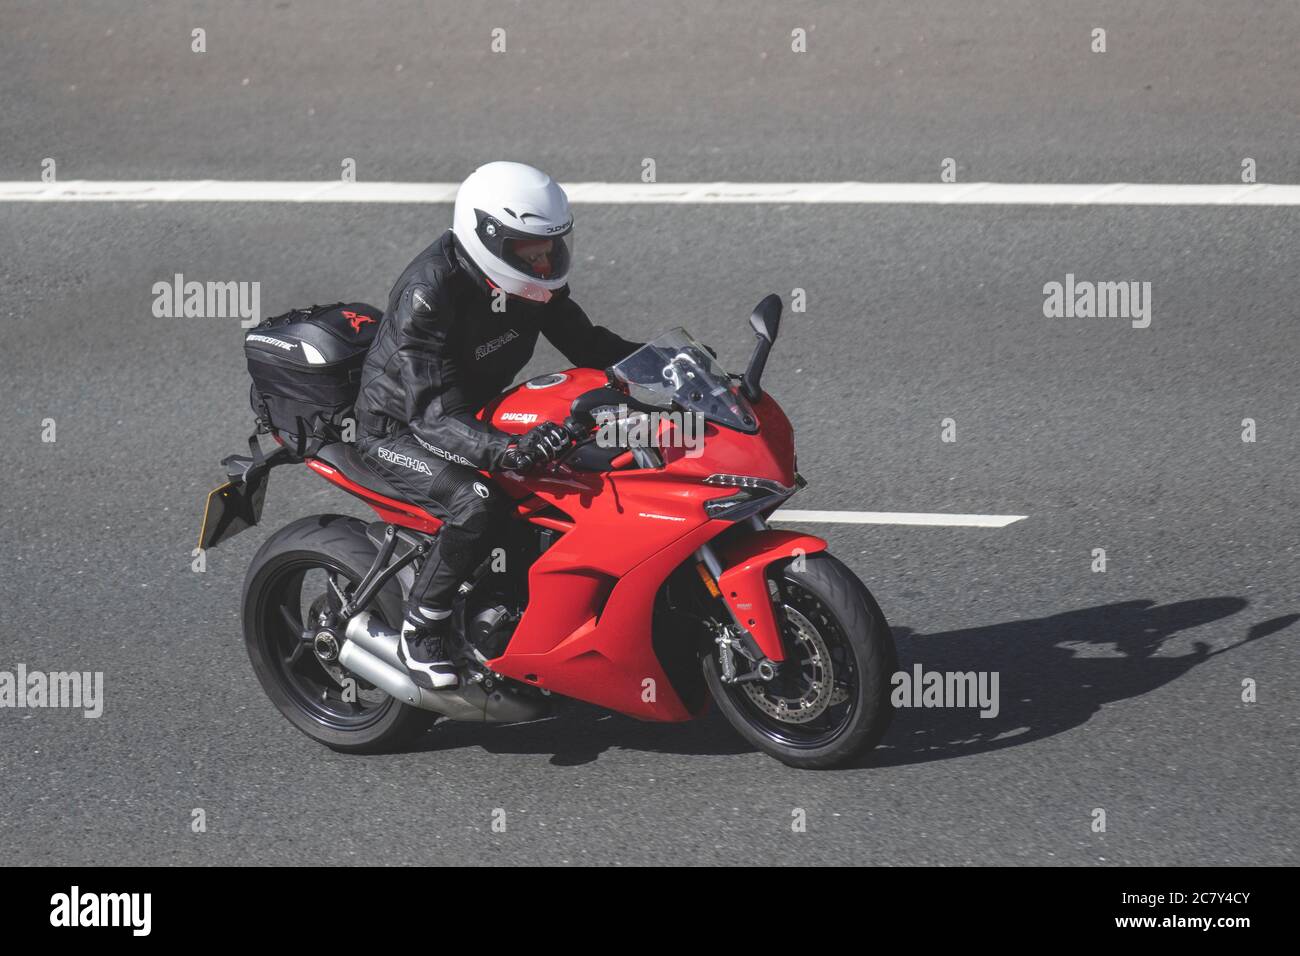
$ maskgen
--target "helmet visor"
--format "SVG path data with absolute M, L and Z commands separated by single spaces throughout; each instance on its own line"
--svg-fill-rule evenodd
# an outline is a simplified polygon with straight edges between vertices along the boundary
M 567 275 L 572 258 L 573 232 L 560 236 L 510 236 L 503 241 L 501 257 L 507 264 L 525 274 L 541 280 L 551 280 L 560 279 Z
M 506 265 L 532 278 L 544 281 L 562 281 L 567 274 L 573 257 L 572 223 L 557 229 L 555 234 L 543 235 L 527 232 L 507 225 L 480 210 L 476 210 L 477 220 L 476 234 L 486 250 Z

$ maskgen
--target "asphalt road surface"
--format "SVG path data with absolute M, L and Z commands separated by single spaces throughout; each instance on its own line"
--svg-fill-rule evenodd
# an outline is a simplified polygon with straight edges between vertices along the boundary
M 0 434 L 6 451 L 0 500 L 0 669 L 103 671 L 104 714 L 0 708 L 0 863 L 487 863 L 1294 864 L 1297 831 L 1300 373 L 1294 207 L 580 206 L 575 296 L 597 320 L 635 335 L 684 324 L 738 368 L 751 348 L 745 316 L 764 293 L 807 289 L 807 312 L 789 315 L 764 379 L 796 425 L 804 509 L 1025 514 L 1006 529 L 811 525 L 873 590 L 895 630 L 902 668 L 999 672 L 1001 710 L 899 710 L 883 745 L 857 768 L 820 773 L 794 771 L 747 747 L 718 714 L 691 725 L 650 725 L 582 706 L 530 726 L 440 725 L 409 753 L 342 757 L 304 738 L 273 709 L 250 670 L 240 634 L 239 593 L 246 564 L 270 531 L 306 513 L 366 511 L 302 468 L 273 474 L 262 526 L 209 553 L 205 573 L 190 570 L 200 508 L 225 455 L 242 450 L 250 419 L 238 319 L 155 319 L 152 284 L 173 277 L 261 282 L 262 312 L 342 299 L 382 300 L 403 265 L 449 223 L 450 206 L 0 203 Z M 61 179 L 334 179 L 348 156 L 363 180 L 456 180 L 488 158 L 531 160 L 569 181 L 638 181 L 643 157 L 655 158 L 660 181 L 937 181 L 943 158 L 957 158 L 960 179 L 1017 182 L 1238 182 L 1243 157 L 1256 159 L 1260 181 L 1299 182 L 1300 9 L 1289 3 L 966 3 L 787 5 L 495 3 L 422 12 L 333 2 L 164 6 L 0 3 L 0 180 L 36 180 L 51 156 Z M 1151 283 L 1151 320 L 1044 317 L 1043 285 L 1069 275 Z M 563 364 L 544 343 L 528 373 Z M 808 53 L 790 53 L 790 30 L 808 29 Z M 507 53 L 489 52 L 495 26 L 507 29 Z M 189 51 L 194 27 L 207 29 L 207 53 Z M 1088 50 L 1096 26 L 1107 29 L 1107 53 Z M 939 440 L 950 416 L 958 441 Z

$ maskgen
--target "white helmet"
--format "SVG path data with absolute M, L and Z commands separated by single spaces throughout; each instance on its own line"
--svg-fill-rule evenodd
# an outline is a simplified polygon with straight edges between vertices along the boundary
M 492 283 L 510 294 L 543 303 L 566 284 L 572 255 L 572 233 L 573 219 L 566 193 L 552 178 L 534 167 L 514 162 L 493 162 L 477 168 L 460 186 L 455 202 L 453 232 L 464 252 Z

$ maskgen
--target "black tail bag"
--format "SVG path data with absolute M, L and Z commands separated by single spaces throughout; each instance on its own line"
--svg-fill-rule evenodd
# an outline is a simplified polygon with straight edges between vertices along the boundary
M 245 347 L 248 369 L 253 381 L 250 402 L 260 421 L 292 446 L 299 458 L 314 454 L 323 444 L 340 440 L 345 419 L 350 417 L 359 389 L 363 361 L 381 321 L 381 311 L 363 303 L 340 303 L 297 310 L 267 319 L 246 334 Z

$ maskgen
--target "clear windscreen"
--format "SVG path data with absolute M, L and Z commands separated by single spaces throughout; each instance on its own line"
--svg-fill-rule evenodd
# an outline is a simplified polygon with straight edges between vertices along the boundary
M 627 386 L 629 394 L 634 400 L 659 408 L 698 412 L 707 419 L 743 431 L 753 431 L 757 424 L 752 408 L 713 356 L 683 328 L 676 328 L 658 336 L 612 367 L 612 372 L 616 380 Z

